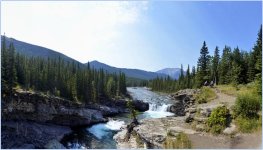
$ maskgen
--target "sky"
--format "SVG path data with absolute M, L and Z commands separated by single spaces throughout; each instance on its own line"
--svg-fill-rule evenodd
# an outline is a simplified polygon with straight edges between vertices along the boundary
M 112 66 L 126 68 L 133 68 L 154 71 L 169 67 L 174 68 L 179 68 L 182 63 L 185 70 L 188 64 L 191 66 L 196 65 L 203 42 L 206 41 L 211 56 L 218 45 L 221 53 L 225 45 L 231 46 L 233 48 L 238 46 L 241 50 L 250 51 L 255 43 L 262 20 L 262 2 L 236 2 L 225 1 L 221 2 L 210 1 L 196 2 L 164 1 L 135 1 L 131 2 L 111 1 L 102 1 L 98 2 L 86 1 L 25 1 L 21 2 L 17 1 L 1 1 L 1 34 L 22 41 L 49 48 L 64 54 L 83 63 L 94 60 L 97 60 Z

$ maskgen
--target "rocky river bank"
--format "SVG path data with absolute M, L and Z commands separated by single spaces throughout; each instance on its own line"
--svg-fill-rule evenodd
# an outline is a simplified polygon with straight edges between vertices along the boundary
M 2 138 L 1 147 L 4 148 L 26 148 L 24 149 L 33 148 L 65 148 L 60 142 L 64 136 L 72 132 L 72 128 L 77 128 L 83 126 L 89 126 L 98 123 L 106 122 L 108 116 L 112 116 L 120 113 L 127 112 L 126 103 L 128 102 L 124 99 L 112 100 L 108 100 L 101 104 L 96 104 L 82 105 L 59 97 L 49 96 L 36 92 L 31 92 L 20 90 L 13 93 L 12 97 L 2 97 L 1 109 L 2 113 L 2 129 L 1 140 Z M 131 101 L 137 110 L 141 111 L 145 111 L 149 109 L 149 104 L 139 101 Z
M 127 141 L 127 136 L 128 132 L 126 128 L 116 134 L 114 137 L 117 143 L 117 148 L 143 148 L 160 149 L 167 148 L 165 144 L 169 139 L 176 143 L 177 137 L 180 133 L 184 133 L 191 142 L 191 148 L 223 148 L 227 149 L 232 148 L 260 148 L 262 136 L 256 133 L 252 134 L 245 134 L 237 132 L 236 126 L 232 123 L 224 130 L 222 134 L 214 135 L 205 131 L 206 126 L 206 122 L 212 111 L 214 109 L 219 106 L 225 106 L 229 108 L 233 105 L 236 98 L 219 92 L 214 100 L 204 104 L 196 104 L 194 94 L 201 92 L 198 90 L 190 89 L 186 89 L 170 95 L 174 102 L 166 109 L 172 112 L 176 115 L 172 116 L 163 118 L 150 118 L 141 120 L 139 125 L 133 128 L 133 131 L 130 132 L 130 137 Z

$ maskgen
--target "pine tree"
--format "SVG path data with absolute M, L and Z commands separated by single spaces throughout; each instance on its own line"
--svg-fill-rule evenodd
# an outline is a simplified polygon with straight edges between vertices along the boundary
M 241 79 L 242 65 L 242 57 L 239 49 L 238 47 L 234 49 L 232 55 L 231 69 L 232 71 L 232 83 L 234 83 L 236 85 L 242 83 Z
M 204 41 L 203 45 L 200 51 L 200 56 L 198 60 L 197 69 L 198 67 L 197 78 L 197 87 L 200 87 L 204 82 L 209 80 L 209 54 L 207 45 L 206 47 L 206 42 Z
M 232 72 L 231 67 L 231 48 L 227 46 L 225 46 L 225 48 L 223 50 L 222 58 L 220 62 L 219 69 L 220 67 L 219 72 L 219 83 L 222 84 L 229 84 L 231 81 Z
M 261 94 L 262 96 L 262 25 L 261 25 L 256 44 L 253 49 L 254 55 L 255 55 L 257 56 L 253 58 L 256 58 L 255 65 L 256 82 L 258 83 L 257 89 L 260 96 Z
M 186 73 L 186 86 L 187 88 L 191 88 L 191 81 L 190 70 L 189 63 L 188 66 Z
M 216 46 L 214 53 L 212 65 L 212 75 L 213 73 L 212 77 L 214 81 L 214 82 L 216 85 L 219 81 L 219 72 L 218 74 L 219 68 L 219 64 L 220 58 L 218 46 Z
M 2 91 L 7 92 L 7 81 L 8 77 L 7 72 L 8 58 L 7 60 L 8 56 L 6 44 L 6 38 L 4 34 L 3 39 L 1 43 L 1 85 Z M 5 93 L 2 93 L 2 97 L 4 94 Z
M 7 61 L 8 63 L 6 67 L 7 71 L 6 73 L 7 77 L 7 91 L 11 93 L 12 93 L 13 89 L 14 86 L 15 88 L 16 82 L 17 77 L 16 79 L 15 61 L 15 49 L 13 43 L 10 43 L 9 48 L 7 52 Z

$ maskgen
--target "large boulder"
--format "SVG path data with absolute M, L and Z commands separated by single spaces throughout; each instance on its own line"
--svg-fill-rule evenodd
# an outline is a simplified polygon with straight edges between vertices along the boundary
M 193 95 L 199 93 L 200 91 L 200 89 L 185 89 L 183 90 L 179 90 L 179 91 L 175 93 L 170 95 L 172 98 L 177 99 L 183 99 L 187 96 L 188 96 L 192 97 Z
M 1 124 L 2 129 L 1 134 L 1 147 L 5 149 L 32 149 L 39 148 L 43 149 L 47 146 L 50 146 L 47 148 L 52 148 L 52 142 L 54 147 L 54 140 L 55 142 L 56 140 L 56 145 L 55 147 L 60 146 L 60 148 L 62 148 L 62 144 L 57 141 L 60 141 L 66 134 L 70 134 L 72 132 L 70 128 L 65 126 L 60 126 L 56 125 L 31 122 L 21 121 L 3 121 L 2 119 L 2 126 Z
M 167 111 L 170 112 L 174 113 L 176 116 L 184 116 L 185 114 L 185 110 L 184 112 L 185 108 L 182 101 L 177 101 L 173 104 L 168 106 Z
M 178 116 L 183 116 L 188 112 L 187 109 L 195 106 L 195 101 L 194 94 L 198 93 L 200 91 L 197 89 L 184 89 L 186 90 L 181 90 L 175 93 L 170 95 L 170 96 L 174 101 L 174 102 L 168 109 L 168 111 L 175 113 Z
M 149 110 L 149 103 L 146 103 L 142 101 L 138 100 L 133 100 L 132 103 L 136 110 L 141 111 L 145 111 Z

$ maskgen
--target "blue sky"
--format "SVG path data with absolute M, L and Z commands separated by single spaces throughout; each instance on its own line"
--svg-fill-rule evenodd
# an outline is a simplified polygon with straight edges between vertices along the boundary
M 253 46 L 257 38 L 257 34 L 262 20 L 262 7 L 261 2 L 195 2 L 157 1 L 149 2 L 145 1 L 141 2 L 85 2 L 81 1 L 77 2 L 34 2 L 30 1 L 18 2 L 2 2 L 1 13 L 1 34 L 5 33 L 9 37 L 50 48 L 63 53 L 83 63 L 88 61 L 97 60 L 110 65 L 118 67 L 135 68 L 153 71 L 168 67 L 179 67 L 182 63 L 185 69 L 188 63 L 191 66 L 195 66 L 204 40 L 206 42 L 211 55 L 216 47 L 218 45 L 221 52 L 225 44 L 233 48 L 237 46 L 243 50 L 249 51 Z

